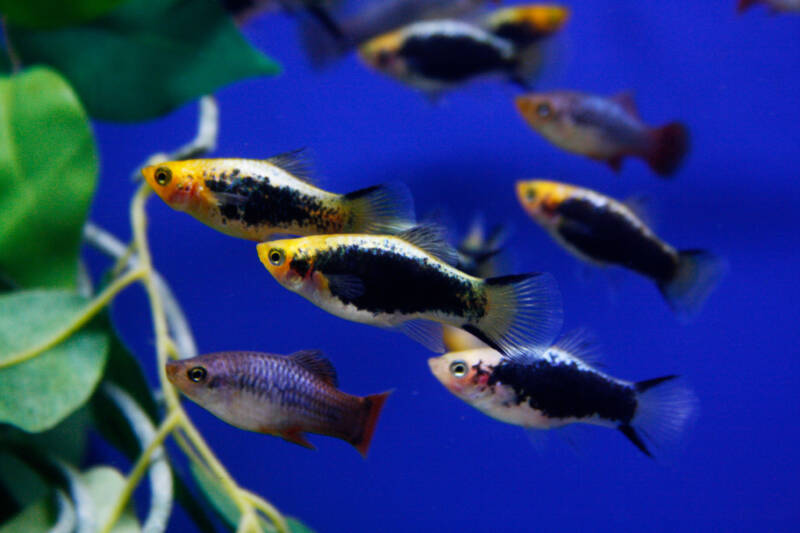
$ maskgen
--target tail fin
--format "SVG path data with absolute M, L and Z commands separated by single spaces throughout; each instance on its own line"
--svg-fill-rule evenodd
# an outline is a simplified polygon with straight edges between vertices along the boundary
M 637 395 L 637 408 L 630 424 L 621 425 L 619 429 L 634 445 L 649 457 L 653 455 L 642 437 L 656 447 L 663 446 L 678 439 L 685 429 L 696 411 L 697 400 L 693 392 L 679 381 L 675 381 L 678 376 L 670 375 L 639 382 L 634 385 Z
M 328 66 L 343 57 L 355 48 L 355 44 L 349 36 L 348 31 L 341 23 L 337 25 L 338 36 L 328 31 L 320 31 L 319 24 L 309 20 L 305 20 L 299 25 L 300 37 L 303 48 L 313 67 L 320 68 Z
M 379 417 L 386 400 L 393 391 L 387 391 L 382 393 L 364 397 L 364 404 L 365 414 L 360 433 L 351 443 L 361 454 L 362 456 L 366 458 L 374 433 Z
M 543 70 L 545 54 L 542 45 L 535 44 L 517 49 L 514 60 L 511 64 L 510 80 L 524 90 L 529 91 L 534 89 L 534 82 Z
M 461 327 L 487 344 L 510 358 L 514 358 L 523 353 L 527 354 L 543 352 L 551 345 L 559 333 L 563 323 L 563 311 L 561 295 L 554 277 L 546 272 L 490 278 L 484 281 L 487 298 L 486 313 L 477 324 L 466 324 Z
M 739 0 L 737 6 L 737 12 L 741 13 L 745 11 L 758 2 L 760 0 Z
M 689 131 L 682 123 L 674 122 L 657 129 L 652 130 L 653 142 L 647 161 L 649 165 L 658 175 L 666 177 L 671 175 L 677 171 L 689 149 Z
M 343 229 L 343 233 L 395 234 L 410 228 L 415 225 L 414 203 L 409 190 L 403 183 L 394 183 L 374 186 L 349 193 L 344 196 L 345 201 L 349 203 L 352 216 L 350 222 Z
M 724 275 L 727 266 L 725 261 L 714 254 L 701 250 L 687 250 L 679 252 L 679 263 L 676 274 L 671 280 L 659 284 L 660 291 L 672 309 L 680 316 L 684 318 L 690 318 L 699 312 L 704 302 Z

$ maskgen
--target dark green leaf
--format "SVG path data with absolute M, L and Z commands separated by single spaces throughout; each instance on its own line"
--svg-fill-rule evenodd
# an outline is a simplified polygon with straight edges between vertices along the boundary
M 34 503 L 28 506 L 0 528 L 0 533 L 42 533 L 50 531 L 51 526 L 55 520 L 55 512 L 47 497 L 42 497 Z
M 130 0 L 108 15 L 87 24 L 49 31 L 31 30 L 10 26 L 9 35 L 16 50 L 24 64 L 44 63 L 59 69 L 70 80 L 93 117 L 119 121 L 137 121 L 160 116 L 201 95 L 210 93 L 222 86 L 244 78 L 278 73 L 278 66 L 247 43 L 217 0 Z
M 35 450 L 37 456 L 48 457 L 55 457 L 74 465 L 79 464 L 84 456 L 90 417 L 86 409 L 80 409 L 50 430 L 35 434 L 24 432 L 12 426 L 5 425 L 0 428 L 0 449 L 9 448 L 9 453 L 0 452 L 0 484 L 6 487 L 15 501 L 21 505 L 25 505 L 46 494 L 48 485 L 41 473 L 34 469 L 31 465 L 12 454 L 14 449 L 22 449 Z
M 108 338 L 106 332 L 87 327 L 72 335 L 63 342 L 30 360 L 0 369 L 0 422 L 10 423 L 26 431 L 37 432 L 51 428 L 86 402 L 100 380 L 108 353 Z M 62 330 L 84 310 L 86 303 L 84 298 L 65 291 L 48 290 L 18 292 L 0 295 L 0 363 L 10 360 L 18 354 L 41 344 Z
M 0 76 L 0 213 L 0 271 L 22 286 L 75 286 L 77 274 L 77 262 L 82 230 L 95 185 L 97 170 L 97 159 L 92 135 L 85 112 L 71 88 L 57 73 L 45 68 L 36 68 L 10 77 Z
M 123 0 L 21 0 L 0 0 L 0 12 L 6 16 L 8 21 L 21 26 L 36 28 L 52 28 L 89 20 L 107 12 Z

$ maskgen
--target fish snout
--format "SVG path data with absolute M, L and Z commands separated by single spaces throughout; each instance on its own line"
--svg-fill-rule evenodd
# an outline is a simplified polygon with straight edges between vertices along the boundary
M 181 368 L 181 364 L 177 361 L 167 361 L 165 369 L 168 380 L 173 384 L 177 384 L 178 376 Z

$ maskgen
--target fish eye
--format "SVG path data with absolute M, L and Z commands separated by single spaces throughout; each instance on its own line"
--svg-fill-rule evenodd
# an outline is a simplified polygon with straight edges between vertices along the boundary
M 468 368 L 467 364 L 463 361 L 455 361 L 450 364 L 449 370 L 455 377 L 460 378 L 464 377 L 467 374 Z
M 272 265 L 276 266 L 280 266 L 284 263 L 285 259 L 285 254 L 283 250 L 278 248 L 274 248 L 269 251 L 268 256 L 269 261 Z
M 192 381 L 198 383 L 204 381 L 207 376 L 207 370 L 201 366 L 190 368 L 187 373 L 187 377 Z
M 543 118 L 547 118 L 551 116 L 553 112 L 552 107 L 547 103 L 539 103 L 536 108 L 536 112 L 538 116 Z
M 171 180 L 172 174 L 169 168 L 164 167 L 160 167 L 156 169 L 154 176 L 155 182 L 160 185 L 163 186 L 167 185 Z
M 533 201 L 536 197 L 536 193 L 535 188 L 531 187 L 527 189 L 526 194 L 526 199 L 529 201 Z

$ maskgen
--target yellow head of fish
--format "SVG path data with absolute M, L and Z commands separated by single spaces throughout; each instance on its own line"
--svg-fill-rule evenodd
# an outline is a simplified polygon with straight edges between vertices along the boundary
M 487 383 L 490 373 L 489 366 L 496 366 L 502 359 L 502 355 L 491 348 L 482 348 L 463 351 L 449 352 L 437 357 L 428 358 L 429 367 L 432 373 L 449 391 L 461 399 L 471 403 L 491 394 Z
M 528 26 L 536 32 L 544 35 L 558 32 L 565 25 L 569 18 L 571 12 L 567 7 L 554 4 L 531 4 L 500 9 L 492 14 L 489 20 L 489 26 L 495 27 L 505 24 L 523 24 Z
M 570 185 L 554 181 L 540 180 L 532 180 L 528 181 L 517 181 L 516 188 L 518 200 L 527 213 L 539 223 L 546 226 L 557 224 L 560 217 L 557 212 L 559 205 L 573 194 L 576 188 Z
M 560 138 L 568 135 L 573 127 L 570 113 L 573 101 L 571 93 L 563 92 L 554 92 L 552 93 L 533 93 L 517 96 L 515 100 L 515 105 L 518 111 L 530 127 L 538 131 L 549 138 L 553 137 Z
M 402 78 L 408 74 L 408 69 L 405 61 L 400 57 L 398 53 L 402 46 L 405 37 L 401 30 L 396 30 L 391 32 L 378 36 L 364 43 L 359 49 L 359 56 L 364 63 L 377 70 L 396 77 Z
M 311 281 L 320 281 L 315 278 L 312 280 L 313 266 L 315 257 L 314 248 L 309 243 L 316 238 L 307 238 L 275 240 L 257 244 L 257 251 L 261 262 L 279 283 L 288 289 L 297 292 L 303 289 Z
M 185 211 L 204 194 L 208 194 L 207 190 L 203 185 L 202 176 L 207 164 L 204 160 L 189 160 L 185 161 L 176 161 L 163 163 L 146 167 L 141 171 L 145 179 L 162 200 L 176 210 Z

